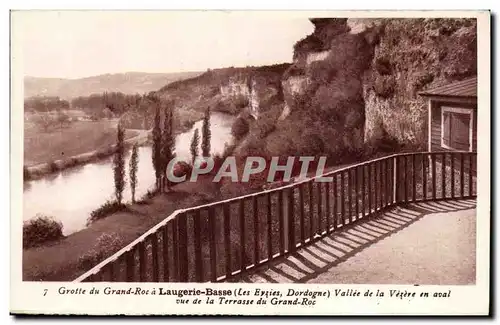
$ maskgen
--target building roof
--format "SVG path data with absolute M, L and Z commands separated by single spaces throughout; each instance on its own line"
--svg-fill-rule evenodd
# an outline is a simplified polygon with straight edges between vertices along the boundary
M 423 91 L 418 94 L 425 96 L 439 96 L 462 97 L 477 97 L 477 76 L 470 78 L 460 81 L 444 85 Z

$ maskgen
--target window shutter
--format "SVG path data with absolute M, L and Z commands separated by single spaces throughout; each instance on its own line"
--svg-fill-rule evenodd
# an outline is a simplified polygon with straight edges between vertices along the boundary
M 470 141 L 469 137 L 470 117 L 469 115 L 457 113 L 453 113 L 451 120 L 452 122 L 451 129 L 453 130 L 451 136 L 451 147 L 452 147 L 458 150 L 469 150 Z
M 444 112 L 443 115 L 443 121 L 442 125 L 443 129 L 443 143 L 447 146 L 451 146 L 450 141 L 450 133 L 451 121 L 451 117 L 449 112 Z

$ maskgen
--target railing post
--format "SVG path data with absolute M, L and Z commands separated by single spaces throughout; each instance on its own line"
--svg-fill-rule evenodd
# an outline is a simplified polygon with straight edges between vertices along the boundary
M 288 215 L 287 221 L 288 220 L 287 224 L 289 229 L 287 229 L 289 234 L 288 241 L 288 246 L 287 248 L 288 252 L 293 252 L 296 250 L 295 237 L 295 215 L 294 210 L 295 206 L 294 195 L 294 188 L 290 188 L 289 190 L 288 203 L 288 207 L 287 211 Z
M 313 227 L 314 214 L 313 197 L 313 185 L 312 181 L 310 181 L 308 182 L 309 202 L 309 236 L 310 240 L 313 240 L 314 236 Z
M 300 207 L 300 235 L 301 243 L 305 245 L 305 215 L 304 196 L 304 185 L 303 183 L 299 185 Z
M 453 152 L 451 154 L 450 152 L 451 158 L 451 198 L 455 198 L 455 169 L 454 158 L 455 156 Z
M 253 196 L 252 199 L 252 205 L 254 228 L 254 265 L 256 266 L 260 263 L 259 252 L 260 248 L 259 243 L 260 236 L 259 231 L 259 223 L 258 204 L 258 200 L 257 196 Z
M 330 183 L 328 182 L 326 183 L 325 184 L 325 191 L 326 209 L 326 230 L 327 234 L 330 233 L 330 197 L 331 199 L 330 190 Z
M 179 280 L 179 242 L 178 225 L 178 221 L 179 215 L 177 215 L 172 221 L 172 239 L 173 243 L 172 247 L 173 255 L 173 274 L 174 280 L 178 282 Z
M 365 217 L 366 213 L 366 207 L 365 203 L 366 193 L 365 183 L 366 185 L 365 176 L 365 166 L 364 163 L 361 167 L 361 200 L 362 198 L 361 203 L 362 217 Z
M 460 197 L 463 198 L 464 196 L 464 155 L 462 152 L 460 155 Z
M 169 281 L 169 256 L 168 251 L 169 247 L 168 238 L 168 225 L 170 224 L 166 223 L 162 230 L 162 241 L 163 247 L 162 251 L 163 257 L 163 279 L 164 283 Z
M 392 181 L 393 189 L 393 203 L 396 204 L 397 202 L 397 183 L 398 165 L 398 156 L 395 156 L 393 162 L 393 183 Z
M 158 238 L 157 233 L 153 233 L 150 237 L 150 241 L 152 248 L 152 257 L 153 277 L 153 282 L 159 282 L 159 272 L 158 251 Z
M 287 218 L 285 213 L 286 209 L 286 198 L 283 194 L 283 190 L 279 190 L 278 193 L 278 204 L 279 222 L 279 226 L 280 246 L 279 244 L 280 250 L 280 256 L 284 255 L 285 251 L 285 247 L 287 243 L 285 239 L 287 232 L 285 232 L 285 227 L 287 227 L 286 222 Z
M 230 213 L 229 209 L 230 209 L 229 203 L 224 203 L 223 206 L 224 228 L 224 238 L 225 258 L 226 276 L 227 278 L 231 276 L 232 274 L 232 262 L 231 253 L 230 230 Z
M 281 190 L 279 196 L 280 194 L 281 202 L 281 215 L 280 215 L 282 223 L 282 233 L 281 231 L 282 244 L 283 248 L 282 249 L 282 255 L 286 252 L 290 251 L 289 250 L 289 217 L 290 219 L 289 212 L 289 204 L 288 206 L 289 199 L 288 195 L 284 195 L 284 190 Z
M 178 256 L 179 266 L 178 270 L 179 274 L 179 282 L 188 282 L 189 273 L 188 272 L 188 256 L 187 233 L 187 217 L 185 213 L 178 215 L 177 220 L 178 218 L 177 226 L 178 224 L 178 246 L 179 252 Z
M 134 253 L 135 251 L 133 247 L 131 250 L 125 253 L 126 257 L 126 282 L 134 282 L 134 268 L 135 264 L 134 257 Z
M 473 195 L 473 164 L 474 154 L 470 154 L 469 157 L 469 197 L 472 197 Z
M 271 196 L 271 192 L 268 192 L 266 196 L 267 202 L 267 230 L 268 244 L 268 261 L 272 260 L 273 256 L 273 252 L 272 233 L 272 207 L 271 202 L 272 204 Z
M 337 187 L 338 181 L 338 174 L 334 174 L 333 179 L 333 204 L 333 229 L 336 230 L 338 225 L 338 207 L 339 203 L 337 195 L 338 193 Z
M 141 241 L 138 246 L 139 254 L 139 276 L 140 282 L 146 282 L 146 251 L 145 253 L 146 247 L 144 241 Z
M 210 263 L 210 270 L 211 268 L 210 281 L 215 282 L 217 278 L 217 263 L 216 240 L 216 224 L 214 207 L 208 207 L 208 219 L 209 231 Z
M 442 153 L 441 160 L 442 160 L 441 173 L 441 181 L 442 191 L 441 189 L 443 199 L 446 198 L 446 154 L 444 153 Z
M 246 246 L 245 221 L 244 200 L 240 200 L 239 203 L 239 214 L 240 246 L 240 265 L 241 271 L 245 270 L 247 261 L 246 260 Z
M 436 173 L 436 161 L 437 155 L 435 154 L 431 154 L 432 168 L 432 196 L 433 200 L 436 200 L 436 191 L 437 183 L 436 178 L 437 180 Z
M 197 209 L 192 216 L 193 220 L 194 228 L 194 237 L 195 267 L 195 278 L 196 282 L 203 282 L 204 275 L 203 272 L 202 248 L 201 245 L 201 214 L 200 209 Z
M 417 173 L 416 162 L 416 155 L 414 154 L 412 154 L 412 201 L 415 202 L 416 200 L 416 177 Z

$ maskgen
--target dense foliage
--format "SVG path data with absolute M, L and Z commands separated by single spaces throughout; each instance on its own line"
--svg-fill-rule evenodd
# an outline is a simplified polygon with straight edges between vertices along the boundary
M 174 121 L 173 106 L 169 105 L 164 107 L 164 122 L 161 139 L 161 160 L 162 178 L 163 176 L 162 185 L 164 190 L 168 189 L 167 174 L 167 168 L 170 161 L 175 158 L 175 144 Z
M 138 148 L 137 144 L 133 144 L 132 152 L 129 164 L 130 184 L 132 198 L 132 202 L 135 203 L 135 195 L 136 189 L 138 182 L 137 176 L 138 166 L 138 162 L 139 158 L 138 153 Z
M 83 96 L 77 97 L 71 100 L 71 107 L 74 109 L 79 109 L 84 110 L 91 114 L 95 114 L 99 116 L 101 114 L 107 109 L 118 116 L 133 107 L 137 106 L 142 96 L 138 94 L 131 95 L 118 92 L 106 92 L 98 94 L 93 94 L 89 96 Z
M 154 119 L 153 133 L 152 156 L 152 161 L 155 172 L 156 186 L 158 190 L 161 188 L 161 185 L 162 167 L 163 169 L 161 153 L 162 135 L 161 124 L 160 107 L 156 105 L 155 111 L 156 111 Z
M 192 162 L 193 166 L 198 156 L 198 149 L 200 137 L 199 136 L 199 130 L 197 129 L 195 129 L 192 139 L 191 138 L 190 150 Z
M 202 127 L 202 144 L 201 142 L 202 156 L 205 157 L 210 157 L 211 145 L 211 139 L 210 118 L 210 108 L 207 108 L 204 115 Z
M 46 112 L 56 110 L 60 110 L 69 109 L 70 105 L 68 101 L 60 99 L 59 97 L 53 97 L 38 96 L 34 97 L 31 97 L 24 100 L 24 108 L 25 112 Z
M 113 163 L 114 179 L 115 195 L 117 203 L 121 206 L 123 196 L 123 192 L 125 187 L 125 154 L 124 137 L 125 131 L 121 124 L 118 124 L 117 133 L 117 137 L 116 150 L 114 156 Z
M 90 216 L 87 221 L 87 225 L 100 219 L 102 219 L 113 213 L 123 210 L 126 206 L 123 204 L 121 204 L 116 201 L 106 201 L 105 203 L 98 208 L 91 212 Z
M 44 243 L 51 241 L 58 240 L 64 237 L 62 232 L 63 226 L 61 222 L 56 220 L 52 217 L 45 216 L 41 215 L 37 215 L 36 217 L 26 221 L 23 224 L 23 248 L 27 248 L 37 246 Z

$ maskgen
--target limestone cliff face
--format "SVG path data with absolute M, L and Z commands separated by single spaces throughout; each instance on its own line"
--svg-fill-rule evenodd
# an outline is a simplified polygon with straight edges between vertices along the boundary
M 315 27 L 314 32 L 295 44 L 292 64 L 280 64 L 272 66 L 218 69 L 209 71 L 195 78 L 173 83 L 158 91 L 162 96 L 173 101 L 178 110 L 202 112 L 207 108 L 249 118 L 250 129 L 239 149 L 242 156 L 246 154 L 269 156 L 312 155 L 327 155 L 331 164 L 346 157 L 355 157 L 372 149 L 377 151 L 386 140 L 415 149 L 425 149 L 427 123 L 425 102 L 418 92 L 442 83 L 463 79 L 477 73 L 476 21 L 472 19 L 357 19 L 322 18 L 309 20 Z
M 463 79 L 477 73 L 476 21 L 472 19 L 310 19 L 315 26 L 314 32 L 298 42 L 294 48 L 294 63 L 286 72 L 282 81 L 285 103 L 283 118 L 307 111 L 307 121 L 336 135 L 334 140 L 322 134 L 321 138 L 340 152 L 349 149 L 359 149 L 365 144 L 389 137 L 404 146 L 423 148 L 426 140 L 426 108 L 424 99 L 418 96 L 418 92 L 442 83 Z M 321 123 L 317 120 L 325 121 L 331 124 Z
M 257 118 L 272 105 L 282 102 L 281 77 L 290 64 L 278 64 L 270 66 L 237 68 L 228 68 L 211 70 L 195 78 L 173 83 L 159 90 L 161 96 L 176 103 L 176 109 L 202 111 L 210 107 L 212 111 L 219 111 L 237 115 L 248 113 Z
M 476 19 L 388 19 L 376 21 L 380 25 L 379 36 L 380 40 L 376 47 L 370 70 L 366 73 L 363 87 L 366 113 L 365 134 L 366 141 L 376 140 L 385 132 L 400 143 L 418 149 L 424 149 L 427 137 L 427 107 L 424 98 L 419 96 L 418 92 L 441 84 L 463 79 L 477 73 Z
M 364 143 L 365 108 L 363 96 L 363 75 L 370 66 L 374 51 L 374 41 L 369 37 L 370 31 L 353 34 L 349 33 L 350 28 L 347 19 L 310 19 L 315 26 L 314 32 L 295 44 L 293 65 L 285 72 L 282 82 L 285 103 L 281 125 L 278 123 L 278 134 L 280 129 L 286 130 L 292 128 L 298 130 L 295 149 L 297 154 L 305 150 L 311 153 L 321 153 L 312 151 L 307 147 L 319 149 L 324 153 L 334 156 L 351 151 L 361 151 Z M 270 144 L 271 150 L 274 145 Z

